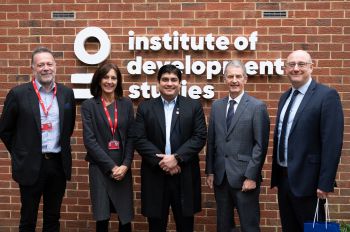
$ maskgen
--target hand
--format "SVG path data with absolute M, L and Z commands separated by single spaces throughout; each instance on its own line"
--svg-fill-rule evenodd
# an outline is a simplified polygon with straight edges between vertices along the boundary
M 117 170 L 117 169 L 120 167 L 116 165 L 112 168 L 111 172 L 112 172 L 110 175 L 110 177 L 114 179 L 114 174 Z
M 207 175 L 206 179 L 206 183 L 209 187 L 211 190 L 213 188 L 214 174 L 211 174 Z
M 123 179 L 128 169 L 128 167 L 124 165 L 122 165 L 120 166 L 112 169 L 113 174 L 112 175 L 114 179 L 119 181 Z
M 163 159 L 159 162 L 159 164 L 160 168 L 164 170 L 166 172 L 168 172 L 172 169 L 177 166 L 178 163 L 174 155 L 157 154 L 155 155 L 158 157 Z
M 255 189 L 256 187 L 256 181 L 248 179 L 247 179 L 243 182 L 242 191 L 243 192 L 244 192 Z
M 325 192 L 319 189 L 317 189 L 317 197 L 321 199 L 326 199 L 328 197 L 329 193 L 330 192 Z
M 170 169 L 168 173 L 171 175 L 173 175 L 181 173 L 181 167 L 178 165 L 174 167 L 175 168 Z

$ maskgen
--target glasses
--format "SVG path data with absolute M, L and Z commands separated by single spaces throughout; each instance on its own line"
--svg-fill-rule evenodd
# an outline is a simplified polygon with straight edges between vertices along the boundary
M 302 69 L 305 68 L 308 64 L 312 64 L 313 63 L 305 62 L 297 62 L 299 63 L 292 62 L 288 62 L 290 63 L 286 63 L 286 67 L 291 68 L 295 68 L 297 66 Z

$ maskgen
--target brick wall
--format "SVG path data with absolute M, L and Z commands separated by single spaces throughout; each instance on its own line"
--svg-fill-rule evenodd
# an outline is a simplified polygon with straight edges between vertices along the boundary
M 30 56 L 33 49 L 40 44 L 47 46 L 56 52 L 58 67 L 58 80 L 70 86 L 70 74 L 93 72 L 97 66 L 89 66 L 79 61 L 74 54 L 73 45 L 76 34 L 87 26 L 98 26 L 107 32 L 112 43 L 112 51 L 108 59 L 122 68 L 126 91 L 131 84 L 147 81 L 155 83 L 155 77 L 142 75 L 136 78 L 128 75 L 126 68 L 127 61 L 133 58 L 139 53 L 128 51 L 128 31 L 133 30 L 137 35 L 158 36 L 176 31 L 194 36 L 209 34 L 228 36 L 231 40 L 241 35 L 247 36 L 253 31 L 258 31 L 259 37 L 256 51 L 247 51 L 239 52 L 232 48 L 222 53 L 216 52 L 190 52 L 192 56 L 200 60 L 225 59 L 239 58 L 245 60 L 272 60 L 286 57 L 289 52 L 296 49 L 304 49 L 310 52 L 314 60 L 315 66 L 313 78 L 338 90 L 342 99 L 345 115 L 345 130 L 343 152 L 337 175 L 338 187 L 330 199 L 332 219 L 350 222 L 350 117 L 350 1 L 340 1 L 262 0 L 258 1 L 248 0 L 235 1 L 223 0 L 182 1 L 172 0 L 50 0 L 0 0 L 0 109 L 1 113 L 5 97 L 10 88 L 30 80 Z M 68 183 L 66 194 L 62 207 L 62 231 L 94 231 L 89 197 L 87 164 L 84 160 L 85 152 L 82 140 L 82 127 L 80 115 L 80 101 L 78 103 L 76 127 L 73 137 L 73 172 L 72 181 Z M 0 231 L 18 231 L 20 202 L 18 186 L 11 178 L 10 159 L 4 145 L 0 142 Z M 277 104 L 280 94 L 289 87 L 287 78 L 274 75 L 257 75 L 250 77 L 246 89 L 251 94 L 265 101 L 268 105 L 273 131 Z M 264 180 L 260 195 L 262 231 L 280 231 L 276 191 L 269 189 L 271 162 L 271 141 L 263 172 Z M 195 231 L 215 231 L 215 204 L 213 192 L 204 185 L 204 152 L 201 153 L 203 209 L 195 218 Z M 136 154 L 133 166 L 135 207 L 136 215 L 133 225 L 134 231 L 147 231 L 146 219 L 140 214 L 140 178 L 139 174 L 140 160 Z M 151 59 L 168 60 L 185 56 L 181 50 L 177 53 L 162 51 L 148 54 Z M 51 11 L 72 11 L 76 13 L 76 20 L 52 20 Z M 218 75 L 208 82 L 216 87 L 215 99 L 227 95 Z M 270 19 L 263 17 L 263 12 L 280 10 L 287 11 L 287 17 Z M 205 75 L 201 76 L 188 75 L 184 78 L 191 84 L 195 82 L 199 85 L 204 85 L 207 81 Z M 88 41 L 85 47 L 93 53 L 97 51 L 98 45 L 95 41 Z M 202 100 L 207 117 L 210 110 L 211 100 Z M 116 218 L 113 216 L 112 228 L 117 228 Z M 171 220 L 170 228 L 174 231 L 174 225 Z M 134 100 L 135 108 L 140 100 Z M 40 212 L 38 224 L 42 224 Z M 145 57 L 147 52 L 141 52 Z

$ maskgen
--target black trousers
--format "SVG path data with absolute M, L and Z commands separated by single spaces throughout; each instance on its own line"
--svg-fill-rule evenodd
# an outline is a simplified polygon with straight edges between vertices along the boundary
M 96 232 L 108 232 L 109 220 L 110 219 L 106 219 L 108 220 L 96 221 Z M 119 227 L 118 231 L 121 232 L 131 232 L 131 223 L 127 223 L 123 225 L 121 223 L 119 219 Z
M 194 216 L 184 216 L 182 212 L 181 196 L 180 185 L 180 179 L 178 175 L 173 176 L 169 176 L 166 177 L 164 193 L 162 208 L 162 214 L 161 218 L 148 217 L 149 231 L 152 232 L 166 232 L 168 220 L 169 212 L 170 205 L 173 213 L 176 226 L 176 232 L 193 232 L 194 222 Z
M 108 232 L 109 223 L 110 219 L 106 219 L 108 220 L 104 220 L 96 221 L 96 232 Z M 118 231 L 121 232 L 130 232 L 132 231 L 131 226 L 131 222 L 124 224 L 122 224 L 119 217 L 118 218 L 119 222 L 119 226 Z M 113 204 L 111 200 L 109 198 L 110 205 L 110 209 L 111 213 L 116 213 L 116 211 Z
M 278 199 L 280 215 L 282 227 L 282 232 L 303 232 L 303 226 L 304 222 L 309 221 L 313 221 L 316 207 L 317 203 L 317 199 L 316 190 L 315 191 L 315 196 L 301 197 L 296 197 L 291 191 L 287 174 L 284 172 L 282 176 L 278 185 Z M 325 213 L 324 208 L 325 200 L 320 200 L 319 205 L 319 221 L 325 221 Z
M 20 185 L 21 205 L 21 216 L 19 228 L 19 232 L 35 232 L 38 210 L 41 197 L 43 195 L 43 232 L 59 232 L 60 228 L 59 220 L 60 218 L 60 210 L 62 201 L 66 187 L 66 179 L 63 170 L 60 155 L 56 157 L 48 160 L 43 158 L 42 164 L 39 177 L 35 185 L 27 186 Z

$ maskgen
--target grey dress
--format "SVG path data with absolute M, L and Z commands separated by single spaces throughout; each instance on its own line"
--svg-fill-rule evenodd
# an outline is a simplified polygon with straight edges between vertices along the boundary
M 94 219 L 98 221 L 105 220 L 110 218 L 110 213 L 116 211 L 122 224 L 130 222 L 134 218 L 133 203 L 133 194 L 131 166 L 134 151 L 131 139 L 128 138 L 130 128 L 134 118 L 133 108 L 130 100 L 126 98 L 117 99 L 118 117 L 118 127 L 114 138 L 120 142 L 120 150 L 108 150 L 108 142 L 112 140 L 112 135 L 103 107 L 101 100 L 98 98 L 92 98 L 83 102 L 81 111 L 82 113 L 84 144 L 87 150 L 87 154 L 86 159 L 89 163 L 89 174 L 90 190 L 93 214 Z M 129 168 L 123 180 L 117 181 L 110 177 L 111 170 L 115 165 L 119 166 L 123 164 Z M 114 121 L 114 103 L 107 107 L 113 123 Z

